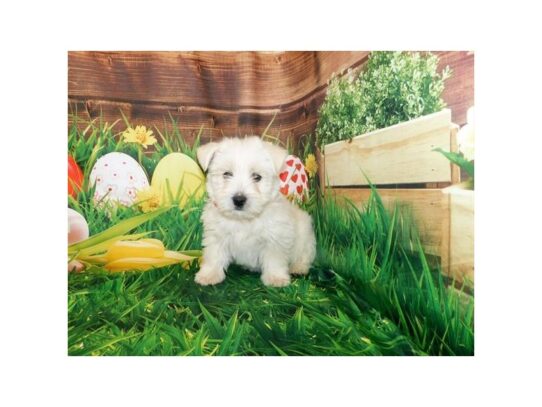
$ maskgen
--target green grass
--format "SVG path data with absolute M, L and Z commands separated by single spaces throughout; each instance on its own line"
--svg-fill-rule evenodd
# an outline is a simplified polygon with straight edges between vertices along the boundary
M 193 282 L 197 264 L 186 270 L 179 266 L 172 266 L 141 273 L 134 272 L 110 274 L 94 267 L 83 273 L 68 275 L 68 354 L 73 355 L 472 355 L 474 351 L 473 300 L 467 301 L 445 285 L 438 270 L 428 264 L 408 215 L 400 210 L 387 211 L 375 191 L 366 209 L 360 210 L 351 205 L 339 205 L 332 199 L 313 196 L 305 207 L 313 217 L 318 243 L 317 258 L 308 276 L 294 279 L 289 287 L 280 289 L 263 287 L 258 275 L 230 266 L 225 282 L 215 287 L 201 287 Z M 192 202 L 188 214 L 174 208 L 138 228 L 133 232 L 153 231 L 151 237 L 162 239 L 169 250 L 201 249 L 202 226 L 200 220 L 202 202 Z M 89 127 L 86 132 L 71 128 L 69 138 L 69 150 L 80 164 L 90 170 L 97 156 L 116 149 L 127 152 L 129 147 L 118 141 L 110 126 L 98 123 Z M 89 223 L 91 233 L 96 233 L 138 212 L 136 208 L 122 208 L 107 214 L 92 203 L 90 190 L 68 204 L 82 213 Z M 130 154 L 147 164 L 146 169 L 150 174 L 160 157 L 171 151 L 185 151 L 189 147 L 178 143 L 161 147 L 143 157 L 137 150 Z M 166 132 L 163 139 L 170 140 L 182 139 Z M 103 146 L 95 155 L 91 154 L 96 144 Z

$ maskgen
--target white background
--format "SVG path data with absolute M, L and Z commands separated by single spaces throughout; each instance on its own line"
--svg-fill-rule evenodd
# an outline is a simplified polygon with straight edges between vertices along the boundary
M 2 2 L 0 29 L 1 48 L 0 69 L 0 211 L 1 221 L 0 280 L 0 403 L 5 406 L 30 405 L 80 406 L 197 405 L 368 405 L 460 406 L 465 405 L 540 405 L 541 294 L 540 181 L 542 107 L 539 12 L 527 1 L 502 2 L 438 1 L 357 2 L 239 1 L 195 2 L 138 1 L 122 2 L 93 0 L 82 2 Z M 361 50 L 388 49 L 475 50 L 476 122 L 476 357 L 465 358 L 333 357 L 304 358 L 111 358 L 67 358 L 66 202 L 67 50 L 217 50 Z

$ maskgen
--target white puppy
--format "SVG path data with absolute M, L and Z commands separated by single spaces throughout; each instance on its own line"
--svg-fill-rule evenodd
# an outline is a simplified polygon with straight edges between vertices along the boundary
M 315 237 L 310 216 L 285 198 L 279 191 L 280 183 L 278 174 L 287 155 L 287 150 L 262 140 L 254 136 L 242 139 L 233 138 L 207 144 L 200 147 L 197 152 L 198 159 L 207 176 L 207 187 L 208 199 L 202 217 L 204 226 L 203 243 L 203 259 L 200 271 L 195 275 L 195 281 L 202 285 L 218 284 L 225 279 L 225 271 L 230 263 L 235 263 L 254 271 L 262 271 L 261 279 L 265 285 L 278 287 L 289 285 L 291 274 L 307 274 L 315 255 Z

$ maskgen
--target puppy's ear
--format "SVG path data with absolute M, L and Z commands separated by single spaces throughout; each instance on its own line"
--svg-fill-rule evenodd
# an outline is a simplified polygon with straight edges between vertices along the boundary
M 264 147 L 271 156 L 275 169 L 276 173 L 279 173 L 286 158 L 288 154 L 287 150 L 277 145 L 267 142 L 263 142 Z
M 219 144 L 216 142 L 211 142 L 206 144 L 199 147 L 196 153 L 198 161 L 205 173 L 207 170 L 217 149 Z

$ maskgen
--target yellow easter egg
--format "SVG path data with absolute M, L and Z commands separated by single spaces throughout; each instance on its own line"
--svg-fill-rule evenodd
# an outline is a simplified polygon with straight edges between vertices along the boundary
M 151 187 L 155 188 L 160 194 L 160 205 L 168 205 L 173 203 L 177 203 L 182 207 L 190 197 L 197 199 L 201 198 L 205 191 L 205 177 L 198 164 L 187 155 L 180 153 L 170 153 L 161 159 L 157 165 L 154 171 L 151 182 Z

